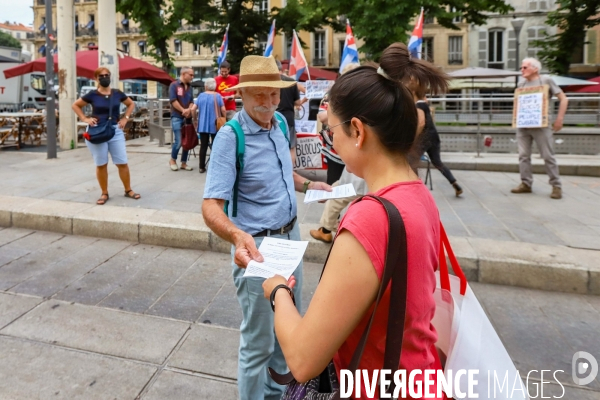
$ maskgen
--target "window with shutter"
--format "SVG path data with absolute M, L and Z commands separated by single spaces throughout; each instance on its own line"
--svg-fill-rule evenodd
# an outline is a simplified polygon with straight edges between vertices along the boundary
M 493 68 L 504 69 L 504 32 L 500 30 L 488 31 L 488 68 Z
M 528 0 L 528 11 L 532 12 L 537 11 L 539 11 L 539 1 L 537 0 Z
M 536 41 L 542 40 L 547 36 L 546 31 L 546 27 L 531 27 L 527 29 L 527 57 L 531 57 L 536 58 L 538 53 L 542 48 L 536 45 Z
M 462 44 L 462 40 L 463 40 L 462 36 L 450 36 L 448 43 L 448 65 L 459 65 L 463 64 Z
M 431 38 L 423 38 L 422 49 L 422 56 L 421 58 L 432 63 L 434 62 L 433 49 L 433 41 L 434 39 L 430 37 Z
M 597 54 L 597 31 L 593 30 L 588 30 L 587 35 L 587 63 L 590 64 L 594 64 L 598 63 L 597 58 L 596 60 Z

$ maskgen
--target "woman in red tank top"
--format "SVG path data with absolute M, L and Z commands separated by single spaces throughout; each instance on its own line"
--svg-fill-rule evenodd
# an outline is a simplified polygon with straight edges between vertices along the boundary
M 428 86 L 434 94 L 447 90 L 447 77 L 427 61 L 411 58 L 406 45 L 397 43 L 388 47 L 382 54 L 380 67 L 362 66 L 338 78 L 330 93 L 329 126 L 336 150 L 345 163 L 347 170 L 366 180 L 369 192 L 390 200 L 400 211 L 406 227 L 408 255 L 408 268 L 406 321 L 399 369 L 406 369 L 406 377 L 414 370 L 437 370 L 441 368 L 435 348 L 437 334 L 431 323 L 435 310 L 434 294 L 436 283 L 434 273 L 438 265 L 439 237 L 439 214 L 432 196 L 412 169 L 408 159 L 416 141 L 418 118 L 412 95 L 405 85 L 412 80 Z M 340 369 L 346 369 L 370 316 L 382 276 L 387 248 L 388 225 L 386 212 L 378 202 L 367 198 L 351 205 L 341 223 L 325 270 L 304 318 L 297 312 L 287 290 L 277 290 L 274 295 L 275 313 L 275 331 L 289 367 L 298 382 L 304 382 L 320 374 L 333 358 L 339 377 Z M 358 368 L 369 371 L 369 375 L 383 366 L 388 311 L 391 306 L 388 287 L 376 312 L 374 323 Z M 276 286 L 282 284 L 295 285 L 294 279 L 287 281 L 279 275 L 264 281 L 264 296 L 269 298 Z M 415 387 L 424 383 L 426 377 L 417 374 Z M 368 398 L 363 383 L 358 398 Z M 435 384 L 430 391 L 437 392 Z M 380 398 L 377 390 L 374 398 Z

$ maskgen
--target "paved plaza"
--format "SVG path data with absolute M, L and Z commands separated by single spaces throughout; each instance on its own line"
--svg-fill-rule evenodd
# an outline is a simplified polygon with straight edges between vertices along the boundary
M 224 254 L 173 248 L 12 228 L 0 229 L 0 341 L 0 399 L 50 399 L 235 399 L 238 394 L 235 382 L 241 313 L 234 294 L 229 255 Z M 473 288 L 523 376 L 530 370 L 563 370 L 556 375 L 565 388 L 564 399 L 595 400 L 600 399 L 600 378 L 585 388 L 574 385 L 571 379 L 571 358 L 580 349 L 600 356 L 600 297 L 557 293 L 474 283 Z M 320 264 L 305 263 L 303 303 L 307 306 L 316 286 L 321 269 Z M 544 384 L 544 396 L 560 396 L 564 390 L 557 384 Z M 529 382 L 532 396 L 540 377 L 533 373 Z
M 145 138 L 127 142 L 134 189 L 143 195 L 140 201 L 124 198 L 115 167 L 109 167 L 110 201 L 104 206 L 94 205 L 100 193 L 88 149 L 60 152 L 57 160 L 47 160 L 43 152 L 0 150 L 0 355 L 0 399 L 213 399 L 237 398 L 236 374 L 241 314 L 232 280 L 229 247 L 212 235 L 199 215 L 206 175 L 197 173 L 197 158 L 190 159 L 195 171 L 171 171 L 168 167 L 169 147 L 159 147 Z M 600 177 L 593 176 L 600 163 L 597 157 L 558 156 L 559 163 L 588 176 L 563 175 L 564 199 L 550 200 L 546 175 L 535 175 L 534 194 L 514 195 L 509 192 L 519 181 L 515 155 L 447 154 L 448 164 L 464 168 L 452 170 L 465 190 L 460 199 L 438 171 L 433 170 L 433 194 L 452 243 L 475 292 L 523 377 L 531 370 L 563 370 L 556 375 L 565 388 L 564 399 L 600 400 L 600 377 L 584 388 L 572 383 L 571 362 L 574 352 L 584 350 L 600 358 L 600 295 L 600 273 Z M 307 307 L 317 284 L 327 246 L 310 238 L 308 230 L 318 226 L 323 204 L 303 205 L 303 194 L 297 194 L 303 239 L 311 241 L 305 257 L 303 304 Z M 543 396 L 560 396 L 563 390 L 557 384 L 545 384 Z M 325 179 L 322 171 L 302 173 L 311 179 Z M 540 375 L 528 382 L 533 394 Z

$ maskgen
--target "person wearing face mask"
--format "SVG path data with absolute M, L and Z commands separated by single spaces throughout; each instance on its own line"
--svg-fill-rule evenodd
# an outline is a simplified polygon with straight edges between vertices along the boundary
M 111 81 L 110 71 L 106 68 L 100 67 L 93 73 L 97 83 L 97 89 L 89 92 L 74 102 L 72 108 L 81 121 L 93 126 L 104 124 L 108 120 L 111 108 L 115 121 L 118 117 L 120 103 L 124 104 L 127 108 L 122 118 L 116 124 L 114 137 L 106 142 L 97 144 L 93 144 L 86 139 L 86 144 L 93 156 L 96 166 L 96 174 L 102 193 L 96 204 L 103 205 L 109 200 L 108 187 L 108 157 L 110 153 L 113 163 L 117 166 L 120 178 L 124 186 L 125 196 L 136 200 L 140 198 L 140 194 L 136 193 L 131 189 L 130 178 L 130 172 L 127 162 L 124 128 L 134 109 L 135 105 L 131 99 L 121 91 L 110 87 Z M 82 110 L 88 104 L 92 104 L 92 116 L 87 118 Z

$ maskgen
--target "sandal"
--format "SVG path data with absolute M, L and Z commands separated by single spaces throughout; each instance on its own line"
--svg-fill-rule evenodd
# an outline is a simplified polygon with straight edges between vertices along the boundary
M 125 192 L 124 196 L 130 198 L 137 200 L 141 198 L 141 195 L 137 193 L 130 189 L 129 191 L 125 191 Z
M 107 192 L 106 194 L 102 194 L 100 198 L 98 199 L 96 204 L 99 205 L 103 205 L 109 200 L 109 196 Z

